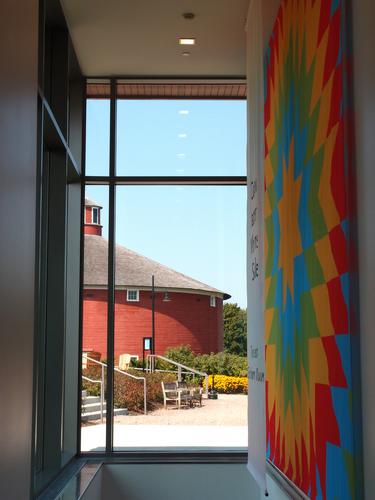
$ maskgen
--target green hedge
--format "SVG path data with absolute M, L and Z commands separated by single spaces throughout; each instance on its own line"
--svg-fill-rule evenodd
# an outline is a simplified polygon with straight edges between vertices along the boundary
M 209 374 L 217 374 L 240 377 L 246 377 L 248 372 L 247 357 L 223 352 L 207 354 L 195 355 L 189 345 L 182 345 L 176 348 L 170 348 L 165 353 L 165 357 L 190 367 Z M 171 365 L 167 363 L 163 363 L 163 368 L 170 368 Z

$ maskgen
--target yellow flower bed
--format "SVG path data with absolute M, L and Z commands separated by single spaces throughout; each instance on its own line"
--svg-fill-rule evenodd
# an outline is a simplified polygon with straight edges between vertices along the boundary
M 248 388 L 248 377 L 240 377 L 221 375 L 214 375 L 214 389 L 220 393 L 242 393 L 247 394 Z M 208 381 L 210 390 L 212 387 L 212 382 L 213 376 L 209 374 Z

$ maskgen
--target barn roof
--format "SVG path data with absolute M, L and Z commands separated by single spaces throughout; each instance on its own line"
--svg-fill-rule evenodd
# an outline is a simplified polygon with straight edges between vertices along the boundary
M 191 290 L 222 295 L 224 299 L 230 298 L 230 295 L 201 282 L 189 277 L 150 259 L 119 245 L 116 245 L 116 286 L 151 288 L 151 278 L 154 274 L 156 288 Z M 85 234 L 84 282 L 85 286 L 107 286 L 108 241 L 101 236 Z
M 97 207 L 102 208 L 102 206 L 96 202 L 87 198 L 85 198 L 85 206 L 90 207 Z

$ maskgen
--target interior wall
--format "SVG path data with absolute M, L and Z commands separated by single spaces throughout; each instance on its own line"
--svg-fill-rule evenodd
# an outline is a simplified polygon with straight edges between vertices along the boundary
M 352 3 L 353 27 L 353 58 L 356 153 L 358 209 L 359 267 L 360 289 L 360 325 L 363 429 L 363 453 L 364 459 L 365 493 L 366 499 L 371 499 L 375 497 L 375 385 L 375 365 L 374 361 L 375 347 L 375 309 L 374 305 L 375 291 L 375 232 L 374 228 L 375 212 L 375 199 L 374 195 L 375 181 L 374 154 L 375 106 L 375 58 L 374 54 L 375 40 L 375 31 L 373 25 L 373 21 L 375 17 L 375 5 L 373 0 L 359 0 Z
M 1 405 L 0 420 L 1 435 L 0 498 L 11 500 L 27 499 L 30 495 L 30 485 L 32 433 L 33 351 L 34 316 L 35 221 L 36 189 L 37 101 L 38 0 L 5 0 L 1 2 L 0 19 L 1 42 L 0 47 L 0 64 L 3 72 L 0 81 L 0 168 L 1 172 L 0 193 L 0 231 L 2 243 L 0 247 L 0 351 L 1 355 L 0 368 Z
M 83 496 L 81 500 L 96 500 L 103 499 L 120 500 L 127 498 L 134 500 L 146 500 L 150 498 L 154 500 L 206 500 L 256 500 L 264 498 L 255 482 L 248 473 L 245 464 L 126 464 L 103 465 Z M 279 486 L 271 478 L 267 478 L 269 500 L 287 500 L 288 496 L 280 490 Z

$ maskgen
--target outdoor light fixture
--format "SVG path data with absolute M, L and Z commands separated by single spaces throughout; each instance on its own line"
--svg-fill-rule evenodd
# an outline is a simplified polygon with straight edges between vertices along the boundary
M 170 299 L 168 292 L 166 292 L 164 293 L 163 302 L 169 302 L 171 301 L 171 297 Z
M 179 44 L 182 45 L 195 45 L 196 40 L 194 39 L 196 38 L 180 38 L 179 40 Z

